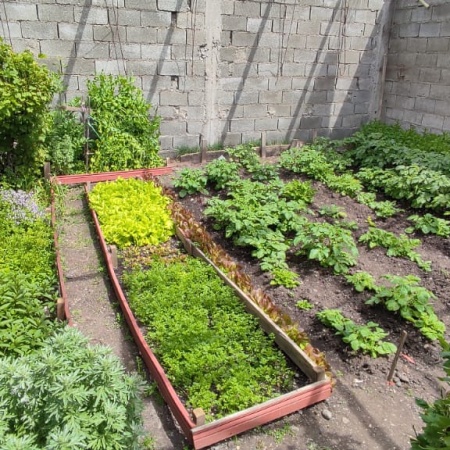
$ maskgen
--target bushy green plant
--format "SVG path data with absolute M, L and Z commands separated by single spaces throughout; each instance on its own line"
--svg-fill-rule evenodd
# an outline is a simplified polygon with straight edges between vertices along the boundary
M 407 233 L 411 233 L 415 231 L 420 231 L 424 234 L 434 234 L 438 236 L 446 237 L 450 237 L 450 221 L 440 218 L 436 217 L 428 213 L 422 216 L 418 215 L 412 215 L 407 218 L 413 222 L 413 226 L 409 227 L 404 231 Z
M 92 141 L 94 154 L 91 160 L 91 171 L 98 171 L 119 170 L 161 166 L 164 161 L 158 156 L 159 146 L 159 130 L 160 118 L 156 116 L 150 118 L 149 113 L 151 106 L 145 99 L 141 90 L 134 85 L 134 80 L 128 77 L 99 74 L 94 79 L 87 82 L 90 105 L 92 109 L 91 116 L 95 139 Z
M 254 149 L 252 143 L 246 143 L 237 146 L 233 148 L 227 148 L 226 150 L 230 157 L 232 161 L 237 163 L 246 170 L 251 173 L 255 168 L 259 167 L 260 163 L 259 158 Z
M 342 340 L 350 346 L 353 351 L 360 351 L 363 353 L 368 354 L 373 358 L 383 355 L 387 355 L 396 352 L 396 346 L 390 342 L 381 342 L 388 334 L 374 322 L 369 322 L 363 325 L 357 325 L 351 320 L 347 318 L 337 309 L 327 309 L 317 313 L 317 318 L 326 326 L 337 330 L 336 334 L 342 336 Z
M 283 286 L 290 289 L 297 287 L 300 283 L 298 276 L 296 273 L 284 268 L 275 268 L 272 270 L 273 278 L 270 282 L 271 285 L 279 286 Z
M 378 286 L 375 295 L 370 298 L 366 303 L 370 305 L 377 304 L 383 304 L 387 310 L 397 312 L 406 320 L 410 322 L 421 331 L 424 336 L 431 340 L 439 339 L 444 336 L 445 328 L 444 323 L 439 320 L 435 313 L 430 301 L 436 298 L 434 294 L 423 287 L 419 285 L 420 279 L 412 275 L 408 275 L 404 277 L 392 275 L 385 275 L 384 278 L 390 282 L 391 286 Z
M 58 449 L 137 450 L 141 428 L 139 391 L 140 383 L 136 378 L 126 375 L 118 360 L 108 348 L 88 345 L 88 341 L 80 332 L 73 328 L 65 328 L 46 340 L 40 349 L 29 355 L 17 358 L 0 358 L 0 414 L 2 421 L 0 428 L 0 441 L 4 449 L 22 448 L 27 450 L 50 449 Z
M 204 170 L 200 169 L 195 169 L 183 168 L 179 173 L 173 182 L 173 186 L 179 190 L 178 194 L 180 198 L 184 198 L 186 195 L 190 195 L 194 194 L 199 193 L 206 195 L 208 194 L 206 187 L 208 180 L 208 178 Z
M 267 163 L 263 164 L 262 163 L 252 168 L 251 173 L 251 179 L 255 181 L 263 182 L 267 182 L 278 178 L 278 167 L 275 165 Z
M 46 120 L 49 105 L 59 86 L 58 77 L 44 66 L 37 63 L 31 52 L 27 50 L 21 53 L 15 53 L 12 48 L 0 39 L 0 177 L 5 179 L 14 186 L 31 184 L 33 180 L 41 174 L 42 165 L 45 160 L 45 152 L 42 145 L 45 135 Z
M 391 217 L 402 210 L 396 207 L 395 202 L 387 200 L 383 201 L 376 201 L 376 194 L 371 192 L 361 192 L 356 196 L 357 201 L 367 206 L 373 210 L 376 216 L 382 218 L 386 218 Z
M 83 159 L 84 145 L 86 141 L 84 134 L 84 126 L 74 112 L 58 109 L 51 112 L 49 119 L 48 131 L 44 145 L 48 149 L 49 159 L 53 173 L 58 174 L 66 174 L 85 170 L 85 162 Z
M 287 199 L 305 203 L 305 204 L 310 204 L 313 200 L 315 193 L 315 191 L 310 181 L 303 182 L 299 180 L 292 180 L 284 185 L 282 189 L 281 195 Z
M 306 311 L 314 308 L 314 307 L 307 299 L 304 299 L 297 301 L 296 306 L 298 309 Z
M 450 415 L 450 396 L 447 395 L 437 399 L 433 403 L 429 403 L 421 399 L 417 398 L 416 403 L 423 411 L 421 415 L 425 425 L 421 432 L 415 437 L 411 439 L 411 450 L 440 449 L 444 450 L 450 448 L 450 437 L 449 433 Z M 443 349 L 442 356 L 444 360 L 443 366 L 446 376 L 440 379 L 450 386 L 450 345 L 442 339 L 440 341 Z
M 229 161 L 223 158 L 219 158 L 213 161 L 212 161 L 206 165 L 205 170 L 207 178 L 208 183 L 212 184 L 216 190 L 220 190 L 225 188 L 229 183 L 235 181 L 239 179 L 239 168 L 237 163 Z
M 318 211 L 320 215 L 329 217 L 337 219 L 341 219 L 347 217 L 347 215 L 343 208 L 333 204 L 331 205 L 324 205 L 320 207 L 319 211 Z
M 403 234 L 398 236 L 393 233 L 371 226 L 367 232 L 360 237 L 359 241 L 368 245 L 370 249 L 380 246 L 386 248 L 386 254 L 390 257 L 406 257 L 417 264 L 421 268 L 426 271 L 431 271 L 431 263 L 422 259 L 419 253 L 415 252 L 413 249 L 419 246 L 422 242 L 418 239 L 411 239 Z
M 133 178 L 127 179 L 118 178 L 115 182 L 98 183 L 88 196 L 92 207 L 96 212 L 99 218 L 105 238 L 110 243 L 116 244 L 120 247 L 125 247 L 133 244 L 140 245 L 149 244 L 153 245 L 167 241 L 174 234 L 174 225 L 168 207 L 170 199 L 162 194 L 162 189 L 151 182 L 147 182 Z
M 350 267 L 356 264 L 359 253 L 351 232 L 338 226 L 326 223 L 321 223 L 307 222 L 298 229 L 292 244 L 299 246 L 298 253 L 306 255 L 310 259 L 316 260 L 323 266 L 333 268 L 335 273 L 346 273 Z
M 370 290 L 377 291 L 377 286 L 375 280 L 373 276 L 367 272 L 363 271 L 358 271 L 351 275 L 346 275 L 345 277 L 348 282 L 352 284 L 357 292 L 362 292 L 365 290 Z
M 246 313 L 243 305 L 228 286 L 224 285 L 212 268 L 200 260 L 184 256 L 181 261 L 174 258 L 170 261 L 154 260 L 149 270 L 143 271 L 139 269 L 124 275 L 123 279 L 131 306 L 139 319 L 148 329 L 147 340 L 163 365 L 170 380 L 190 408 L 202 407 L 209 418 L 217 418 L 251 406 L 278 395 L 279 390 L 291 389 L 293 373 L 287 367 L 285 357 L 273 346 L 273 336 L 268 336 L 263 333 L 256 318 Z

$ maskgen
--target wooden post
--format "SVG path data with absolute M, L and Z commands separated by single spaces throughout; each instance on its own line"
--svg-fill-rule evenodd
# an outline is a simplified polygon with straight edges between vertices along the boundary
M 266 143 L 266 133 L 264 130 L 261 134 L 261 158 L 266 158 L 267 154 Z
M 50 162 L 46 162 L 45 161 L 43 170 L 44 172 L 44 178 L 47 180 L 49 180 L 51 175 L 51 167 Z
M 394 357 L 389 374 L 387 380 L 389 382 L 391 382 L 393 377 L 394 372 L 401 352 L 402 350 L 407 337 L 407 332 L 403 329 L 397 351 Z
M 206 162 L 207 152 L 207 141 L 202 135 L 201 138 L 200 143 L 201 153 L 200 162 L 202 163 Z
M 197 408 L 193 410 L 193 415 L 194 421 L 197 426 L 200 426 L 205 424 L 205 414 L 202 408 Z
M 61 298 L 61 297 L 57 299 L 56 311 L 57 319 L 61 321 L 63 321 L 65 318 L 65 302 L 64 298 Z

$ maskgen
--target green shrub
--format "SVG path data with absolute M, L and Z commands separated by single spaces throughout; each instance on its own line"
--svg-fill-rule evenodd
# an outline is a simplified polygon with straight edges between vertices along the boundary
M 32 354 L 17 358 L 6 357 L 0 359 L 0 415 L 2 419 L 0 430 L 0 442 L 3 449 L 44 449 L 137 450 L 141 424 L 140 414 L 141 406 L 138 393 L 140 384 L 136 378 L 125 375 L 124 370 L 109 348 L 88 345 L 88 340 L 78 331 L 72 328 L 66 328 L 45 341 L 42 347 Z
M 58 88 L 58 80 L 56 75 L 52 73 L 44 66 L 38 65 L 30 51 L 15 53 L 12 48 L 0 39 L 0 177 L 6 178 L 12 185 L 29 185 L 40 173 L 45 157 L 45 152 L 42 145 L 45 135 L 45 129 L 48 111 L 48 106 Z
M 94 154 L 91 161 L 91 171 L 122 170 L 161 166 L 164 161 L 158 156 L 159 146 L 159 129 L 160 119 L 157 115 L 149 119 L 149 112 L 151 105 L 147 103 L 141 90 L 133 84 L 133 79 L 128 77 L 100 74 L 87 83 L 89 99 L 92 110 L 91 115 L 95 138 L 93 142 Z

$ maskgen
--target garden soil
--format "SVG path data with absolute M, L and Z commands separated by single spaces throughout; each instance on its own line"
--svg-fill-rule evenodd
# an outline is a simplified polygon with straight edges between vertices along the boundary
M 190 196 L 181 201 L 208 229 L 229 254 L 237 260 L 251 277 L 255 286 L 264 288 L 277 306 L 290 315 L 309 335 L 313 345 L 323 351 L 332 369 L 335 382 L 332 396 L 325 401 L 265 426 L 213 446 L 210 450 L 332 450 L 405 450 L 410 448 L 410 438 L 422 429 L 420 410 L 415 403 L 416 396 L 431 402 L 440 396 L 446 394 L 445 387 L 438 379 L 444 375 L 439 347 L 424 338 L 408 324 L 379 308 L 369 307 L 363 303 L 369 295 L 356 293 L 342 276 L 334 276 L 330 270 L 292 256 L 291 261 L 299 273 L 302 284 L 293 290 L 270 286 L 270 279 L 260 271 L 258 263 L 245 251 L 234 247 L 219 233 L 212 230 L 211 223 L 202 215 L 207 198 L 203 196 Z M 129 371 L 136 371 L 137 352 L 124 325 L 106 275 L 88 210 L 80 188 L 69 190 L 61 224 L 61 245 L 70 307 L 74 324 L 94 342 L 110 346 L 121 359 Z M 438 298 L 434 306 L 440 318 L 449 326 L 448 310 L 450 303 L 447 292 L 450 284 L 450 241 L 446 239 L 420 236 L 423 243 L 418 250 L 424 260 L 432 260 L 433 272 L 425 273 L 409 260 L 387 257 L 382 249 L 367 250 L 359 245 L 360 254 L 356 270 L 367 270 L 379 280 L 383 274 L 405 275 L 412 274 L 420 277 L 424 286 L 434 292 Z M 323 308 L 340 308 L 343 314 L 357 322 L 373 320 L 389 332 L 389 340 L 397 344 L 403 329 L 409 333 L 392 384 L 386 381 L 394 357 L 373 359 L 367 356 L 354 356 L 339 338 L 315 319 L 315 314 Z M 155 450 L 184 450 L 188 447 L 170 413 L 157 394 L 145 398 L 144 422 L 146 430 L 155 438 Z M 358 222 L 357 237 L 367 230 L 367 217 L 374 214 L 366 207 L 332 192 L 315 182 L 316 193 L 312 210 L 331 204 L 344 207 L 349 219 Z M 392 219 L 376 220 L 377 226 L 399 233 L 407 227 L 406 211 Z M 314 307 L 311 311 L 301 311 L 295 305 L 301 299 L 307 299 Z M 172 176 L 161 178 L 164 185 L 170 187 Z

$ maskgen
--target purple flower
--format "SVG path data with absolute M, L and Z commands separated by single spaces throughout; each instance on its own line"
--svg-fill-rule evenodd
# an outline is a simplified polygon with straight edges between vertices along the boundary
M 0 189 L 0 202 L 2 201 L 8 204 L 10 210 L 8 215 L 9 219 L 18 225 L 24 222 L 34 222 L 45 217 L 45 213 L 44 209 L 40 207 L 36 201 L 34 193 L 21 190 L 5 189 Z

